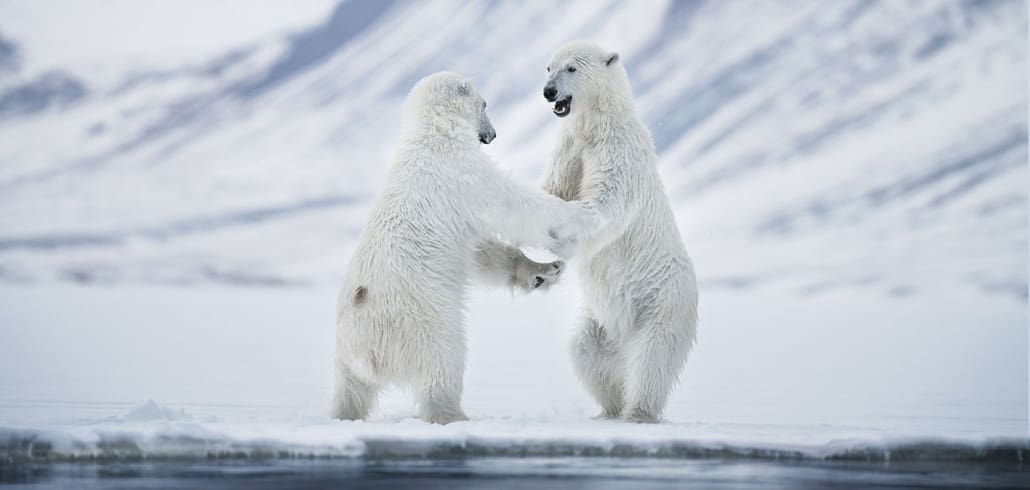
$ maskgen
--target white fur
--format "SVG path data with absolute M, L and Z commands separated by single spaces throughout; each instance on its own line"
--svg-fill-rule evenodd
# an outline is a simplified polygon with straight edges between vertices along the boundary
M 617 55 L 592 44 L 575 41 L 556 51 L 549 65 L 548 85 L 557 91 L 557 101 L 572 95 L 570 114 L 562 119 L 559 145 L 544 185 L 546 191 L 567 200 L 591 201 L 605 224 L 579 239 L 580 281 L 586 302 L 572 346 L 572 360 L 583 384 L 604 410 L 601 416 L 641 422 L 658 421 L 692 347 L 696 333 L 698 295 L 693 267 L 683 244 L 656 166 L 656 157 L 650 133 L 637 116 L 627 75 Z
M 465 290 L 474 271 L 516 288 L 535 272 L 550 274 L 559 266 L 540 263 L 515 275 L 505 261 L 521 245 L 567 249 L 565 236 L 583 234 L 594 222 L 594 214 L 581 203 L 568 203 L 539 191 L 524 188 L 505 178 L 480 149 L 480 134 L 494 132 L 485 113 L 485 104 L 468 79 L 452 73 L 438 73 L 418 82 L 407 98 L 399 146 L 383 189 L 348 268 L 338 305 L 335 393 L 330 415 L 339 419 L 366 418 L 382 386 L 392 383 L 413 387 L 420 406 L 420 416 L 428 422 L 443 423 L 466 419 L 460 405 L 465 355 L 463 312 Z M 496 253 L 480 253 L 481 248 L 489 248 Z M 502 245 L 499 236 L 512 245 Z

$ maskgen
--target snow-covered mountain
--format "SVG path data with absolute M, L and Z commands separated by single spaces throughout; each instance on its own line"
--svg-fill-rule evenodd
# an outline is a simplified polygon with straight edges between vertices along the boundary
M 859 288 L 900 298 L 935 291 L 966 295 L 1000 295 L 1025 303 L 1027 294 L 1027 5 L 1021 1 L 767 1 L 495 2 L 308 1 L 261 4 L 233 2 L 106 2 L 102 12 L 84 2 L 0 2 L 0 282 L 47 282 L 192 284 L 208 282 L 274 285 L 332 284 L 339 279 L 378 187 L 398 131 L 401 101 L 413 82 L 435 70 L 457 70 L 475 79 L 489 106 L 499 139 L 486 150 L 515 177 L 531 182 L 542 176 L 559 125 L 540 94 L 550 51 L 569 39 L 589 38 L 620 52 L 629 70 L 641 113 L 654 134 L 662 173 L 704 290 L 751 288 L 810 295 L 838 288 Z
M 224 451 L 359 457 L 476 454 L 623 454 L 695 457 L 714 447 L 720 457 L 946 459 L 994 455 L 1022 462 L 1027 431 L 1028 109 L 1027 3 L 1019 0 L 964 1 L 779 0 L 499 2 L 473 1 L 302 0 L 256 2 L 252 0 L 0 0 L 0 441 L 0 457 L 79 458 L 110 456 L 200 458 Z M 436 70 L 453 69 L 476 79 L 499 137 L 485 149 L 517 180 L 541 179 L 559 126 L 541 94 L 549 52 L 568 40 L 586 38 L 618 50 L 629 71 L 641 114 L 654 134 L 664 181 L 701 282 L 699 338 L 661 425 L 648 428 L 586 419 L 598 410 L 574 376 L 566 348 L 581 299 L 573 277 L 545 293 L 515 296 L 478 287 L 470 292 L 465 323 L 468 349 L 463 406 L 474 421 L 443 428 L 420 423 L 404 390 L 386 392 L 368 424 L 328 421 L 337 288 L 397 138 L 402 99 L 414 81 Z

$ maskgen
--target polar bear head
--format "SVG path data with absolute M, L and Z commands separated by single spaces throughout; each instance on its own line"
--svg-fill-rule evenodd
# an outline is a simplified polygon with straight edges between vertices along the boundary
M 608 106 L 610 101 L 621 100 L 631 97 L 627 75 L 619 60 L 619 55 L 592 43 L 581 41 L 575 41 L 567 44 L 558 49 L 547 66 L 548 78 L 543 93 L 548 102 L 554 103 L 553 112 L 557 117 L 564 117 L 577 112 L 584 112 L 590 109 Z
M 496 137 L 496 133 L 486 113 L 486 103 L 474 88 L 472 81 L 459 74 L 451 72 L 440 72 L 427 76 L 416 83 L 406 99 L 402 127 L 402 132 L 407 135 L 417 137 L 428 135 L 442 135 L 450 138 L 488 144 Z

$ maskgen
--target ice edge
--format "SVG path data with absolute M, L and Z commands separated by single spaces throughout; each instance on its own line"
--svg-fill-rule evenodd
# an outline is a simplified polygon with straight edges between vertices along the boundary
M 597 457 L 689 459 L 713 458 L 718 459 L 884 462 L 959 462 L 1022 463 L 1030 450 L 1030 442 L 1025 438 L 986 438 L 975 441 L 938 438 L 854 439 L 834 440 L 820 444 L 743 443 L 670 438 L 665 440 L 635 440 L 614 438 L 583 440 L 555 437 L 483 437 L 473 436 L 420 439 L 360 435 L 337 442 L 294 442 L 268 438 L 246 438 L 173 434 L 94 433 L 86 437 L 37 430 L 0 428 L 0 465 L 9 464 L 86 461 L 195 460 L 224 459 L 230 460 L 271 459 L 434 459 L 492 457 Z

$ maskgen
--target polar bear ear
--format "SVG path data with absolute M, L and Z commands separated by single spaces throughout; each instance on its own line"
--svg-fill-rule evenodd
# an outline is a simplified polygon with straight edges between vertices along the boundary
M 608 54 L 606 58 L 606 66 L 611 66 L 611 65 L 619 60 L 619 54 L 614 52 L 609 54 Z

